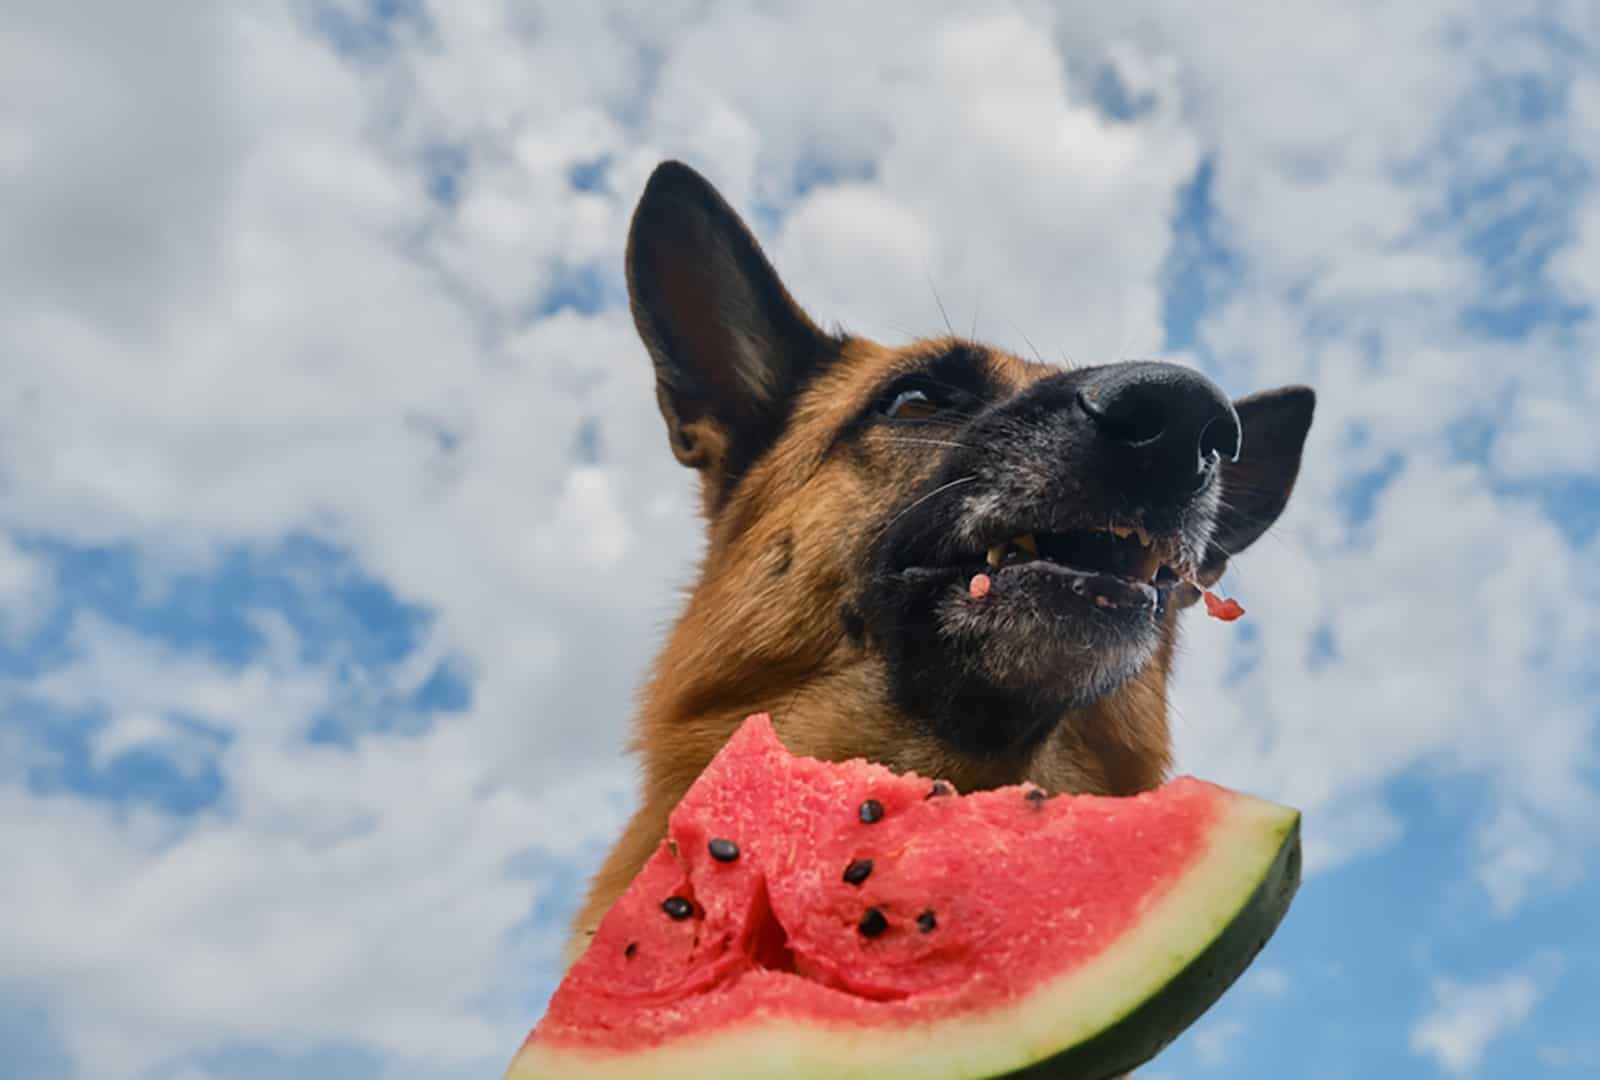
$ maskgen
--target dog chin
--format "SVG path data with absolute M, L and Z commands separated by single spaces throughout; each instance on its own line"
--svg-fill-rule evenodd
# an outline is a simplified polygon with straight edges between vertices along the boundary
M 1119 617 L 1100 611 L 1041 610 L 1033 605 L 995 605 L 976 607 L 955 596 L 939 610 L 941 635 L 953 654 L 965 658 L 964 665 L 996 688 L 1037 700 L 1053 700 L 1066 709 L 1087 706 L 1127 684 L 1153 661 L 1160 643 L 1160 626 L 1153 614 L 1122 613 Z

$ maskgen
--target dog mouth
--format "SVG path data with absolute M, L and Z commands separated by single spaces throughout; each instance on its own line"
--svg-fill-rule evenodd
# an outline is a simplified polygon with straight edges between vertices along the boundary
M 1151 532 L 1143 524 L 1115 522 L 1103 526 L 1055 531 L 1019 531 L 980 550 L 970 549 L 929 565 L 905 568 L 913 576 L 948 574 L 967 584 L 973 600 L 985 599 L 992 588 L 1051 583 L 1062 587 L 1103 609 L 1158 610 L 1164 608 L 1169 594 L 1192 576 L 1180 534 Z

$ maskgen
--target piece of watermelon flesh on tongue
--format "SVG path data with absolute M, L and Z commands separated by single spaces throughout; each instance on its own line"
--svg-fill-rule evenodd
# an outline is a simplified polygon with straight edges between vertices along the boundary
M 1118 939 L 1205 848 L 1219 788 L 1186 778 L 1166 784 L 1159 797 L 1038 799 L 1042 792 L 1015 786 L 958 798 L 929 796 L 933 781 L 864 762 L 833 764 L 788 755 L 765 716 L 747 720 L 671 815 L 668 838 L 601 925 L 587 951 L 559 989 L 533 1035 L 557 1043 L 636 1049 L 761 1013 L 794 1014 L 843 1025 L 926 1020 L 1004 1003 L 1084 962 Z M 714 861 L 706 847 L 714 837 L 735 841 L 741 852 L 734 862 Z M 844 882 L 843 869 L 858 859 L 872 859 L 873 870 L 859 886 Z M 875 937 L 861 933 L 863 912 L 879 908 L 889 925 Z M 660 906 L 673 895 L 694 903 L 691 917 L 675 921 Z M 867 798 L 882 804 L 882 819 L 863 824 L 858 809 Z M 930 911 L 935 928 L 924 932 L 917 920 Z

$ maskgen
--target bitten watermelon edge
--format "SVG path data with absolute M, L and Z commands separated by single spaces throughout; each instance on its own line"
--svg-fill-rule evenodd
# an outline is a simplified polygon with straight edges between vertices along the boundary
M 1299 812 L 1187 777 L 1133 797 L 1051 796 L 1028 784 L 957 796 L 948 784 L 861 761 L 830 763 L 789 755 L 766 715 L 745 722 L 672 813 L 666 840 L 604 920 L 510 1066 L 506 1078 L 739 1077 L 1115 1077 L 1149 1059 L 1203 1013 L 1243 972 L 1286 914 L 1300 877 Z

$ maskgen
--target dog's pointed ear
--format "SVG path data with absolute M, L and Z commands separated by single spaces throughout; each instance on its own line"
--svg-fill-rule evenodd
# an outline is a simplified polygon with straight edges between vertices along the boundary
M 1287 505 L 1298 475 L 1304 443 L 1311 425 L 1315 404 L 1315 391 L 1303 386 L 1291 386 L 1247 396 L 1234 402 L 1243 432 L 1239 460 L 1223 464 L 1221 475 L 1222 504 L 1204 562 L 1196 578 L 1204 585 L 1212 585 L 1225 570 L 1228 558 L 1245 550 L 1273 525 Z
M 670 160 L 658 166 L 648 181 L 632 221 L 625 262 L 634 323 L 654 362 L 658 399 L 676 459 L 703 472 L 709 484 L 724 491 L 782 428 L 794 390 L 836 342 L 820 331 L 790 296 L 749 230 L 708 181 L 686 165 Z

